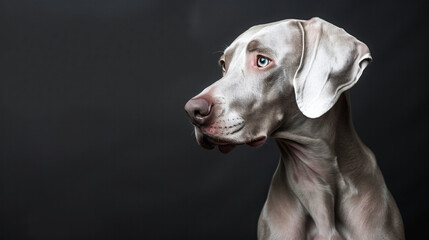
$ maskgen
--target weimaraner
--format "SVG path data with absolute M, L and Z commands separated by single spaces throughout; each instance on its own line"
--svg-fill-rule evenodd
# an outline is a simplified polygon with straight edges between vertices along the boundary
M 319 18 L 313 18 L 307 21 L 291 19 L 252 27 L 237 38 L 224 52 L 219 61 L 223 72 L 223 77 L 186 103 L 185 109 L 195 127 L 197 142 L 207 150 L 217 146 L 221 152 L 228 153 L 235 145 L 247 144 L 251 146 L 261 146 L 269 136 L 274 138 L 281 153 L 281 158 L 273 177 L 266 201 L 258 222 L 258 239 L 360 239 L 405 239 L 403 225 L 400 213 L 392 196 L 387 188 L 373 153 L 362 143 L 354 129 L 351 116 L 348 90 L 355 84 L 371 59 L 368 47 L 341 29 Z

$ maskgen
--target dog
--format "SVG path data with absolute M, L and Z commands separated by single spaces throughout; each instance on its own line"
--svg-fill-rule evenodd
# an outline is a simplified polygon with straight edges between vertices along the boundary
M 247 144 L 254 147 L 262 145 L 268 137 L 274 138 L 281 153 L 279 164 L 273 176 L 267 198 L 258 221 L 258 239 L 324 239 L 363 239 L 404 239 L 403 223 L 398 207 L 386 186 L 373 153 L 362 143 L 354 129 L 351 116 L 348 90 L 357 82 L 365 68 L 372 59 L 368 47 L 342 29 L 319 18 L 307 20 L 289 19 L 272 23 L 254 26 L 243 33 L 225 50 L 219 61 L 224 76 L 186 103 L 185 109 L 195 127 L 196 140 L 203 148 L 211 149 L 217 146 L 225 154 L 238 145 Z

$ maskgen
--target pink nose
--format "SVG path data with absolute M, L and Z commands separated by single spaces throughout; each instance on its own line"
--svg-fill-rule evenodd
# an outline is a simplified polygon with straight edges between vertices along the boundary
M 208 121 L 211 115 L 212 105 L 207 99 L 203 98 L 198 98 L 196 99 L 192 99 L 187 102 L 185 106 L 185 110 L 189 116 L 193 124 L 197 126 L 201 126 L 205 125 Z

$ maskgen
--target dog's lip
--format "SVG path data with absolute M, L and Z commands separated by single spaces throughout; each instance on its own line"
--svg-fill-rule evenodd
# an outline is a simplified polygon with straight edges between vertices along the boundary
M 220 140 L 217 138 L 210 136 L 209 136 L 206 134 L 201 134 L 198 140 L 199 144 L 204 148 L 208 149 L 212 149 L 216 147 L 217 146 L 220 152 L 224 153 L 225 154 L 231 151 L 236 145 L 224 140 Z
M 210 145 L 215 146 L 229 146 L 233 145 L 233 146 L 246 144 L 250 146 L 255 147 L 262 145 L 265 142 L 266 138 L 265 136 L 260 136 L 252 139 L 252 140 L 245 142 L 238 142 L 224 139 L 209 135 L 210 134 L 203 134 L 203 141 L 206 141 L 206 143 L 210 143 Z
M 235 146 L 240 145 L 246 144 L 250 146 L 255 147 L 262 145 L 265 141 L 266 140 L 266 136 L 258 136 L 260 137 L 253 138 L 249 141 L 243 142 L 239 142 L 232 140 L 225 139 L 220 137 L 214 136 L 206 132 L 205 132 L 198 128 L 196 128 L 196 134 L 197 140 L 200 146 L 206 149 L 212 149 L 216 147 L 218 147 L 220 152 L 225 153 L 227 153 L 231 151 Z
M 219 146 L 228 145 L 239 145 L 239 143 L 231 142 L 232 141 L 227 141 L 222 139 L 207 135 L 204 135 L 205 140 L 206 140 L 213 145 Z
M 265 136 L 261 136 L 259 137 L 258 137 L 249 142 L 245 143 L 248 145 L 254 147 L 260 146 L 261 145 L 265 142 L 266 138 Z

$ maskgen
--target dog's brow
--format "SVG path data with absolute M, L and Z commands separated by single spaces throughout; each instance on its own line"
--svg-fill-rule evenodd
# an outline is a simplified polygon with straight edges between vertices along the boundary
M 230 50 L 229 50 L 225 52 L 224 57 L 225 62 L 228 63 L 231 61 L 234 51 L 234 49 Z
M 255 51 L 269 55 L 273 55 L 274 52 L 269 48 L 268 47 L 264 47 L 258 40 L 253 40 L 249 42 L 247 46 L 247 51 L 250 52 L 255 52 Z
M 218 62 L 219 62 L 219 65 L 222 60 L 225 62 L 226 67 L 227 67 L 232 59 L 233 55 L 235 51 L 235 48 L 231 48 L 233 49 L 227 49 L 224 53 L 220 58 Z

